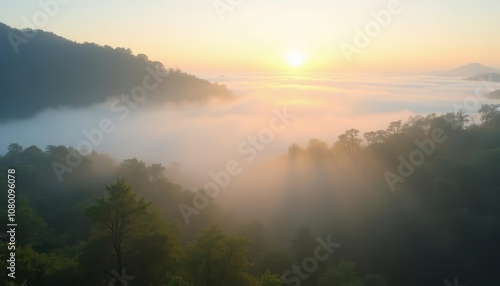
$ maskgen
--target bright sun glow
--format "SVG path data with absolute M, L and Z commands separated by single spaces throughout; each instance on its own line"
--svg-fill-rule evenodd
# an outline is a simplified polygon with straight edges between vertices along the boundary
M 289 54 L 287 59 L 290 66 L 294 67 L 298 67 L 302 65 L 304 63 L 305 59 L 304 55 L 302 53 L 298 52 L 293 52 Z

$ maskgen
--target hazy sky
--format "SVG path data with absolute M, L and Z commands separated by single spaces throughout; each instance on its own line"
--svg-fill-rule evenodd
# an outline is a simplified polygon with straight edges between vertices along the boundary
M 357 27 L 363 29 L 374 17 L 371 12 L 386 9 L 391 0 L 363 0 L 349 1 L 327 0 L 304 1 L 292 0 L 283 1 L 271 0 L 189 0 L 175 1 L 165 0 L 133 1 L 115 0 L 99 1 L 65 0 L 58 13 L 50 17 L 48 23 L 41 28 L 79 42 L 85 41 L 131 48 L 134 53 L 144 53 L 170 67 L 177 67 L 189 71 L 284 71 L 293 69 L 287 64 L 286 57 L 291 51 L 303 52 L 305 63 L 300 69 L 307 70 L 340 71 L 345 70 L 368 71 L 399 71 L 447 69 L 471 62 L 479 62 L 489 66 L 500 67 L 500 45 L 498 16 L 500 11 L 500 0 L 473 1 L 469 0 L 400 0 L 402 11 L 391 16 L 391 21 L 372 38 L 369 45 L 352 56 L 352 61 L 348 63 L 341 49 L 342 42 L 353 45 Z M 39 1 L 16 1 L 0 0 L 0 21 L 17 28 L 37 27 L 23 22 L 23 16 L 35 23 L 34 16 L 41 10 Z M 213 3 L 241 3 L 225 13 L 222 20 Z M 40 0 L 44 3 L 56 0 Z

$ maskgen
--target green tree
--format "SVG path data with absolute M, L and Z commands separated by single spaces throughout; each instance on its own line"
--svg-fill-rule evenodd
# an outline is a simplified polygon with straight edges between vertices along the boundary
M 166 168 L 160 164 L 155 163 L 147 167 L 146 168 L 147 175 L 150 183 L 151 183 L 153 191 L 154 191 L 157 184 L 163 179 L 165 179 L 165 175 L 164 174 L 166 170 Z
M 382 143 L 384 139 L 379 136 L 378 135 L 376 131 L 371 131 L 369 132 L 365 132 L 363 135 L 363 136 L 366 141 L 368 145 L 378 143 Z
M 7 154 L 3 158 L 6 162 L 8 167 L 14 167 L 22 163 L 22 154 L 23 150 L 24 150 L 22 146 L 16 143 L 12 143 L 8 146 L 7 150 L 8 150 Z
M 76 258 L 65 257 L 54 253 L 42 253 L 35 250 L 30 246 L 16 246 L 16 262 L 15 281 L 11 281 L 10 286 L 35 285 L 43 286 L 60 285 L 84 285 L 80 279 L 81 275 Z M 7 281 L 8 268 L 6 259 L 1 259 L 0 264 L 1 268 L 0 273 L 5 281 Z M 2 257 L 8 257 L 7 247 L 6 243 L 0 243 L 0 252 Z
M 329 150 L 326 143 L 323 141 L 315 138 L 310 140 L 309 140 L 308 144 L 306 148 L 307 154 L 313 157 L 311 158 L 320 159 L 329 156 Z M 295 150 L 299 152 L 300 149 Z
M 144 186 L 149 180 L 148 170 L 145 162 L 136 158 L 126 159 L 120 164 L 119 168 L 121 173 L 124 177 L 133 187 L 138 188 L 143 188 Z
M 23 245 L 27 245 L 29 244 L 35 247 L 39 247 L 46 241 L 49 231 L 46 223 L 42 217 L 38 213 L 34 208 L 31 202 L 28 198 L 24 196 L 20 196 L 17 201 L 17 220 L 21 223 L 17 229 L 17 233 L 18 242 Z
M 481 118 L 482 122 L 485 127 L 490 127 L 491 122 L 498 116 L 500 115 L 500 110 L 499 112 L 500 104 L 482 104 L 481 107 L 478 112 L 481 116 Z
M 96 225 L 91 238 L 87 244 L 85 254 L 82 258 L 85 264 L 98 271 L 107 274 L 107 279 L 114 279 L 116 286 L 121 282 L 113 277 L 125 270 L 128 275 L 135 276 L 134 283 L 145 285 L 152 283 L 157 284 L 166 282 L 168 273 L 176 271 L 176 262 L 179 257 L 178 233 L 174 228 L 169 226 L 158 213 L 150 209 L 150 203 L 145 201 L 144 198 L 137 199 L 129 184 L 122 179 L 118 179 L 116 183 L 106 187 L 107 196 L 96 198 L 94 204 L 86 209 L 85 213 Z
M 258 278 L 258 286 L 281 286 L 283 281 L 283 279 L 280 274 L 273 274 L 268 270 L 262 275 Z
M 350 129 L 345 131 L 345 133 L 338 136 L 338 140 L 336 144 L 341 146 L 344 150 L 353 150 L 357 148 L 362 143 L 362 139 L 358 138 L 359 134 L 359 130 L 355 129 Z
M 294 259 L 292 255 L 289 250 L 281 248 L 272 248 L 263 252 L 256 260 L 255 264 L 251 273 L 259 275 L 265 273 L 268 269 L 273 273 L 283 273 L 289 269 L 294 263 Z
M 358 275 L 355 270 L 355 264 L 350 261 L 341 261 L 338 266 L 330 269 L 320 277 L 320 286 L 363 286 L 361 279 Z
M 397 120 L 399 121 L 390 122 L 389 126 L 387 127 L 386 131 L 389 137 L 390 136 L 394 136 L 400 133 L 401 132 L 402 124 L 402 120 Z
M 212 286 L 251 285 L 253 280 L 248 271 L 250 264 L 247 257 L 247 241 L 244 237 L 230 235 L 223 232 L 219 226 L 216 225 L 203 229 L 201 233 L 195 237 L 194 241 L 187 246 L 186 255 L 186 268 L 190 275 L 191 280 L 195 286 Z
M 387 281 L 382 276 L 378 275 L 377 275 L 368 274 L 361 278 L 362 285 L 365 286 L 387 286 Z
M 466 114 L 463 109 L 460 109 L 459 111 L 455 113 L 451 112 L 444 115 L 444 118 L 452 125 L 454 129 L 464 129 L 464 128 L 471 120 L 471 119 L 470 115 Z

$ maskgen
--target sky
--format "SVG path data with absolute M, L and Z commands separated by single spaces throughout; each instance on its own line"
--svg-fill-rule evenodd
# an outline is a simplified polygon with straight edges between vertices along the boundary
M 189 72 L 288 72 L 305 71 L 407 72 L 437 70 L 447 70 L 467 63 L 478 62 L 488 66 L 500 67 L 500 46 L 498 13 L 500 9 L 500 1 L 494 0 L 471 1 L 467 0 L 444 0 L 440 1 L 424 0 L 365 0 L 349 1 L 327 0 L 304 1 L 292 0 L 233 0 L 133 1 L 118 0 L 96 1 L 68 0 L 14 1 L 0 0 L 0 21 L 15 28 L 40 28 L 78 42 L 94 42 L 101 45 L 130 48 L 135 54 L 144 53 L 151 59 L 162 61 L 167 67 L 177 67 Z M 304 58 L 304 64 L 299 67 L 292 67 L 287 59 L 292 52 L 299 52 Z M 52 7 L 54 3 L 59 3 L 45 22 L 39 15 L 44 11 L 40 2 Z M 372 29 L 366 46 L 356 44 L 355 39 L 361 33 L 367 33 L 367 27 Z M 373 25 L 377 15 L 390 15 L 390 20 Z M 356 51 L 348 56 L 345 47 Z

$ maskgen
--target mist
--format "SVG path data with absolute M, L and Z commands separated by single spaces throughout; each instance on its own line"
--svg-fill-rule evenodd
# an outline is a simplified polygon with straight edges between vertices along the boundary
M 135 109 L 123 120 L 111 108 L 111 101 L 86 108 L 76 108 L 63 107 L 45 110 L 28 119 L 14 120 L 0 125 L 0 133 L 5 134 L 0 141 L 0 152 L 5 153 L 9 143 L 16 142 L 22 145 L 63 145 L 76 147 L 79 141 L 86 139 L 82 131 L 98 128 L 100 119 L 109 118 L 117 127 L 111 134 L 106 134 L 103 142 L 94 148 L 96 152 L 108 153 L 118 160 L 133 157 L 137 157 L 166 164 L 175 161 L 179 162 L 187 169 L 202 174 L 238 155 L 237 148 L 240 143 L 269 125 L 269 121 L 273 116 L 273 109 L 286 110 L 297 117 L 259 153 L 257 162 L 283 154 L 291 143 L 305 144 L 312 138 L 319 138 L 333 144 L 339 134 L 348 129 L 355 128 L 362 132 L 385 128 L 390 121 L 405 119 L 414 114 L 443 113 L 453 109 L 453 104 L 459 104 L 469 97 L 474 96 L 481 84 L 477 82 L 464 81 L 458 78 L 448 78 L 435 76 L 356 74 L 346 76 L 258 75 L 249 74 L 220 77 L 205 76 L 206 79 L 226 84 L 233 93 L 237 95 L 237 100 L 231 102 L 214 100 L 203 103 L 167 104 L 153 108 L 143 105 Z M 500 87 L 499 83 L 489 83 L 485 90 L 494 90 Z
M 99 128 L 100 120 L 109 119 L 114 127 L 112 132 L 103 135 L 102 140 L 93 145 L 93 151 L 110 155 L 117 164 L 125 159 L 137 158 L 148 163 L 160 163 L 167 167 L 175 164 L 180 171 L 170 175 L 170 180 L 188 189 L 198 189 L 214 179 L 209 175 L 225 169 L 228 162 L 237 161 L 242 170 L 219 195 L 216 201 L 242 218 L 277 216 L 287 207 L 283 203 L 291 176 L 297 181 L 295 186 L 300 197 L 300 185 L 320 184 L 314 188 L 331 188 L 335 178 L 324 175 L 321 179 L 311 173 L 311 168 L 318 168 L 327 174 L 340 173 L 327 160 L 320 167 L 304 159 L 295 162 L 292 176 L 290 163 L 284 157 L 293 143 L 306 148 L 313 137 L 321 140 L 331 147 L 340 133 L 353 128 L 358 129 L 361 133 L 386 128 L 391 121 L 404 120 L 413 115 L 434 113 L 442 114 L 453 110 L 455 104 L 462 104 L 468 98 L 474 97 L 479 88 L 485 91 L 499 89 L 500 83 L 489 83 L 485 88 L 483 83 L 465 81 L 459 78 L 419 75 L 375 74 L 321 75 L 279 74 L 240 74 L 220 76 L 207 74 L 202 75 L 205 79 L 227 85 L 237 99 L 232 101 L 211 100 L 197 103 L 168 103 L 152 107 L 143 103 L 123 119 L 112 108 L 112 98 L 105 103 L 85 108 L 75 108 L 63 107 L 45 110 L 28 119 L 14 120 L 0 125 L 0 134 L 9 134 L 0 139 L 1 153 L 5 153 L 9 144 L 15 142 L 25 146 L 65 145 L 77 148 L 79 141 L 90 139 L 82 133 Z M 336 163 L 344 166 L 342 171 L 353 176 L 359 171 L 350 170 L 348 164 Z M 276 117 L 280 128 L 274 131 L 269 126 Z M 280 115 L 288 114 L 290 122 L 280 122 Z M 304 213 L 310 207 L 304 202 Z

